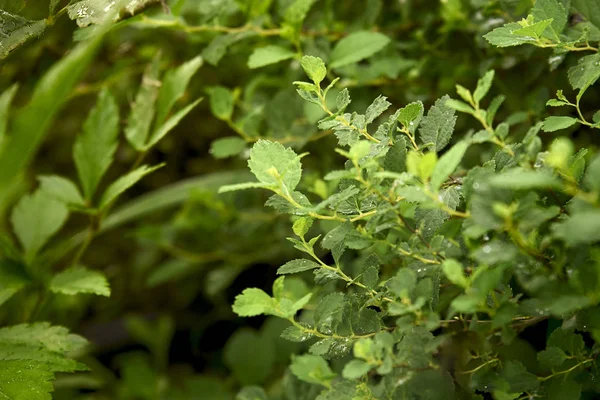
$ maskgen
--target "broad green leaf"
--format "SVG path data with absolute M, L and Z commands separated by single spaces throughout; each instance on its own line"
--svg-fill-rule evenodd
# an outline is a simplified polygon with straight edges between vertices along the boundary
M 552 21 L 548 29 L 544 33 L 545 36 L 558 42 L 560 41 L 560 35 L 564 29 L 567 23 L 568 11 L 559 0 L 537 0 L 531 12 L 536 21 L 542 21 L 551 19 Z
M 84 338 L 69 333 L 66 328 L 55 326 L 45 323 L 26 324 L 11 326 L 0 329 L 0 395 L 3 399 L 18 400 L 50 400 L 53 389 L 52 381 L 56 372 L 70 372 L 86 370 L 85 366 L 71 359 L 67 358 L 65 354 L 74 351 L 80 351 L 87 343 Z
M 448 259 L 443 262 L 442 267 L 444 273 L 449 280 L 453 283 L 459 286 L 463 287 L 467 287 L 468 283 L 467 279 L 464 273 L 463 266 L 457 261 L 453 259 Z
M 573 246 L 600 241 L 600 210 L 591 210 L 589 211 L 579 212 L 571 216 L 562 222 L 554 224 L 553 228 L 555 236 L 564 240 L 568 245 Z
M 461 141 L 454 146 L 440 157 L 437 162 L 431 176 L 431 185 L 434 190 L 438 190 L 442 184 L 448 177 L 448 176 L 454 172 L 456 168 L 460 163 L 469 145 L 469 143 L 465 141 Z
M 284 16 L 285 21 L 293 25 L 297 25 L 302 23 L 306 17 L 310 9 L 317 0 L 295 0 L 286 10 Z
M 39 36 L 46 30 L 46 20 L 30 21 L 17 15 L 10 14 L 10 13 L 0 9 L 0 59 L 6 58 L 9 54 L 13 50 L 24 43 L 32 37 Z
M 600 29 L 600 5 L 597 1 L 593 0 L 573 0 L 572 5 L 577 11 L 596 27 Z
M 289 274 L 301 272 L 314 269 L 319 268 L 319 264 L 313 261 L 304 259 L 297 259 L 288 262 L 282 266 L 277 270 L 277 274 Z
M 390 42 L 390 38 L 383 34 L 378 32 L 364 31 L 355 32 L 340 40 L 332 50 L 330 68 L 339 68 L 362 60 L 370 57 L 381 50 Z
M 301 217 L 303 218 L 298 218 L 293 224 L 293 230 L 296 235 L 302 238 L 303 238 L 305 234 L 306 234 L 313 224 L 314 220 L 312 218 L 306 217 Z
M 291 366 L 290 364 L 290 369 L 295 376 L 304 381 L 309 383 L 318 384 L 329 387 L 330 383 L 335 376 L 335 375 L 327 363 L 322 357 L 314 355 L 303 355 L 299 356 L 293 356 Z
M 221 138 L 216 140 L 211 143 L 210 152 L 213 156 L 218 159 L 231 157 L 239 154 L 246 148 L 247 142 L 241 138 L 233 136 L 235 137 L 229 137 Z
M 498 188 L 518 190 L 538 189 L 547 188 L 561 188 L 561 183 L 559 179 L 549 173 L 542 171 L 527 170 L 520 168 L 514 168 L 492 177 L 489 181 L 491 185 Z
M 593 85 L 600 76 L 600 54 L 587 55 L 579 59 L 577 65 L 570 68 L 568 72 L 568 76 L 571 86 L 575 89 L 585 90 L 589 86 Z
M 419 129 L 420 138 L 423 144 L 433 143 L 433 150 L 438 152 L 444 148 L 449 142 L 453 132 L 456 121 L 455 110 L 449 107 L 445 104 L 450 97 L 446 95 L 436 101 L 422 120 Z
M 561 366 L 567 359 L 567 355 L 560 348 L 553 346 L 549 346 L 546 350 L 540 351 L 537 355 L 537 357 L 542 366 L 550 369 Z
M 70 18 L 76 21 L 79 27 L 86 27 L 90 25 L 99 25 L 113 23 L 121 19 L 125 15 L 134 15 L 148 5 L 156 3 L 154 0 L 82 0 L 68 6 L 67 11 Z
M 136 150 L 141 151 L 145 149 L 146 143 L 151 127 L 155 112 L 156 101 L 158 97 L 161 84 L 159 79 L 160 53 L 157 53 L 150 64 L 148 64 L 143 75 L 141 85 L 137 93 L 128 118 L 125 130 L 125 135 L 128 141 Z
M 527 371 L 525 367 L 518 361 L 510 360 L 504 363 L 501 375 L 510 385 L 510 393 L 520 393 L 535 389 L 539 384 L 537 377 L 531 373 Z
M 250 56 L 248 60 L 247 64 L 250 69 L 254 69 L 277 63 L 281 61 L 289 59 L 294 57 L 296 53 L 293 51 L 283 47 L 275 45 L 269 45 L 261 48 L 256 48 Z
M 203 98 L 200 98 L 185 107 L 174 114 L 166 121 L 152 133 L 144 149 L 145 150 L 149 149 L 155 145 L 171 131 L 175 126 L 201 102 Z
M 494 78 L 494 74 L 495 74 L 494 70 L 490 70 L 485 73 L 483 77 L 479 79 L 477 85 L 476 89 L 473 94 L 473 99 L 477 105 L 485 96 L 488 92 L 491 87 Z
M 64 57 L 50 68 L 38 82 L 30 102 L 16 113 L 9 128 L 10 138 L 0 155 L 0 209 L 10 195 L 11 189 L 22 170 L 29 162 L 49 129 L 56 114 L 67 99 L 76 83 L 84 72 L 94 56 L 102 39 L 102 35 L 98 35 L 92 41 L 79 44 Z
M 176 68 L 167 71 L 163 79 L 156 104 L 157 116 L 156 114 L 155 126 L 161 126 L 165 121 L 174 104 L 184 95 L 187 88 L 192 77 L 202 65 L 203 59 L 199 56 L 188 61 Z
M 81 267 L 74 267 L 63 271 L 55 275 L 50 282 L 49 289 L 54 292 L 69 295 L 74 295 L 82 293 L 89 293 L 104 296 L 110 296 L 110 288 L 107 279 L 102 273 Z
M 529 20 L 525 23 L 518 29 L 513 30 L 511 34 L 526 36 L 538 39 L 546 29 L 552 23 L 552 19 L 547 19 L 533 23 L 529 23 Z
M 0 94 L 0 155 L 2 154 L 2 150 L 6 136 L 9 117 L 10 106 L 14 96 L 18 88 L 18 84 L 14 84 Z
M 276 304 L 275 300 L 262 290 L 255 288 L 247 288 L 240 294 L 236 296 L 233 306 L 232 305 L 233 312 L 240 316 L 245 317 L 255 316 L 263 314 L 275 314 Z
M 575 118 L 564 116 L 552 116 L 546 118 L 543 123 L 542 128 L 543 132 L 553 132 L 558 130 L 565 129 L 577 123 L 577 119 Z
M 63 203 L 52 198 L 42 191 L 38 190 L 32 194 L 23 196 L 14 208 L 11 215 L 11 221 L 16 235 L 25 251 L 25 255 L 28 261 L 31 261 L 48 240 L 60 229 L 65 222 L 68 216 L 68 209 Z
M 55 175 L 45 175 L 37 177 L 40 182 L 40 189 L 51 197 L 64 203 L 67 205 L 74 205 L 82 207 L 86 204 L 78 188 L 71 180 Z
M 436 165 L 437 159 L 436 153 L 432 152 L 429 152 L 422 155 L 416 151 L 412 151 L 408 153 L 407 160 L 407 169 L 409 173 L 419 178 L 423 182 L 427 182 L 431 177 Z
M 534 39 L 530 37 L 522 35 L 514 34 L 513 35 L 513 31 L 516 31 L 522 28 L 518 23 L 508 23 L 501 27 L 496 28 L 483 36 L 489 43 L 495 46 L 500 47 L 504 47 L 515 46 L 527 43 L 534 41 Z
M 215 86 L 207 89 L 207 93 L 209 94 L 210 103 L 210 107 L 212 112 L 214 116 L 222 120 L 226 121 L 231 119 L 233 113 L 234 107 L 234 100 L 232 92 L 228 89 L 224 87 L 220 86 Z
M 261 183 L 278 187 L 280 179 L 289 191 L 293 191 L 301 180 L 302 168 L 299 156 L 291 148 L 286 148 L 278 142 L 272 142 L 265 140 L 260 140 L 254 144 L 251 151 L 248 165 L 251 171 Z
M 83 126 L 83 133 L 77 137 L 73 150 L 73 157 L 85 198 L 91 200 L 101 179 L 112 163 L 117 146 L 117 138 L 119 130 L 119 119 L 118 106 L 108 90 L 103 89 L 98 96 L 96 104 L 89 114 Z
M 322 59 L 318 57 L 308 56 L 303 56 L 301 60 L 301 65 L 305 72 L 309 77 L 315 84 L 318 87 L 322 81 L 325 77 L 327 72 L 326 67 Z M 338 100 L 338 108 L 345 108 L 349 102 L 348 98 L 347 104 L 340 106 Z M 346 90 L 346 94 L 348 93 Z
M 357 379 L 363 376 L 368 373 L 371 367 L 368 363 L 362 360 L 358 360 L 354 359 L 356 360 L 352 360 L 345 365 L 341 375 L 346 379 L 352 380 Z
M 367 109 L 365 113 L 366 120 L 366 124 L 370 124 L 379 116 L 391 106 L 391 103 L 387 101 L 387 97 L 379 95 L 371 104 Z
M 236 331 L 228 340 L 223 350 L 223 356 L 225 364 L 229 367 L 237 381 L 244 385 L 260 384 L 264 383 L 271 373 L 275 359 L 275 347 L 270 339 L 249 328 L 243 328 Z
M 146 175 L 163 166 L 161 165 L 150 167 L 144 165 L 132 171 L 113 182 L 106 190 L 102 196 L 99 203 L 99 208 L 102 209 L 104 208 L 114 201 L 117 197 L 139 181 Z
M 475 111 L 472 106 L 464 102 L 450 98 L 445 103 L 446 106 L 451 108 L 457 111 L 470 114 L 474 114 L 476 112 Z
M 398 121 L 413 134 L 416 130 L 422 118 L 424 112 L 424 108 L 422 102 L 418 101 L 409 104 L 403 108 L 399 110 Z

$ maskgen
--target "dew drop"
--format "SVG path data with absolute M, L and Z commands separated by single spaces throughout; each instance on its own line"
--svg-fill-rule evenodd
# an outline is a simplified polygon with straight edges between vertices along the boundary
M 487 245 L 483 247 L 482 250 L 485 254 L 487 254 L 491 253 L 492 249 L 491 250 L 491 246 Z

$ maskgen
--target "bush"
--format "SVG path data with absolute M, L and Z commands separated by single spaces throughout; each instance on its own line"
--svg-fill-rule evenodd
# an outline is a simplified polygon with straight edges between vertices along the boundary
M 6 57 L 0 106 L 0 206 L 4 217 L 0 246 L 0 398 L 14 399 L 88 399 L 347 400 L 390 399 L 594 399 L 600 393 L 596 341 L 600 339 L 600 155 L 597 150 L 600 113 L 594 84 L 600 76 L 600 10 L 593 0 L 411 2 L 299 0 L 212 1 L 86 0 L 70 3 L 53 0 L 41 5 L 2 1 L 0 56 Z M 67 49 L 59 47 L 71 33 L 78 43 Z M 80 26 L 73 33 L 68 17 Z

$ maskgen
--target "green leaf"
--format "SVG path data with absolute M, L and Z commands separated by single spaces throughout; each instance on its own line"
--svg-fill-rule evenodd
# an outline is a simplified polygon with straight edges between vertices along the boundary
M 532 37 L 515 34 L 512 32 L 517 31 L 522 28 L 518 23 L 508 23 L 501 27 L 496 28 L 490 32 L 483 36 L 489 43 L 495 46 L 499 47 L 503 47 L 516 46 L 534 41 Z
M 85 366 L 65 356 L 66 353 L 82 350 L 87 343 L 84 338 L 69 333 L 66 328 L 55 326 L 45 323 L 25 324 L 7 327 L 0 329 L 0 395 L 3 399 L 20 400 L 50 400 L 53 389 L 52 381 L 56 372 L 69 372 L 85 370 Z
M 574 214 L 562 222 L 553 225 L 553 229 L 555 236 L 564 240 L 568 245 L 573 246 L 600 241 L 600 210 L 589 210 Z
M 298 236 L 302 238 L 304 238 L 305 234 L 306 234 L 313 224 L 314 220 L 312 218 L 306 217 L 302 217 L 293 222 L 293 232 Z
M 202 52 L 202 56 L 205 61 L 214 66 L 217 66 L 229 47 L 232 45 L 245 39 L 256 35 L 256 33 L 252 31 L 243 31 L 245 32 L 228 33 L 230 34 L 216 36 Z
M 479 79 L 477 85 L 476 89 L 473 94 L 473 98 L 477 106 L 481 100 L 485 97 L 491 87 L 495 74 L 494 70 L 490 70 L 485 73 L 483 77 Z
M 254 69 L 277 63 L 281 61 L 289 59 L 294 57 L 296 53 L 293 51 L 283 47 L 275 45 L 269 45 L 264 47 L 254 49 L 253 53 L 249 57 L 247 64 L 250 69 Z
M 9 54 L 12 51 L 24 43 L 32 37 L 39 36 L 46 30 L 46 20 L 30 21 L 17 15 L 14 15 L 0 9 L 0 38 L 2 39 L 0 42 L 0 59 L 6 58 Z
M 455 145 L 441 157 L 438 159 L 431 176 L 431 185 L 433 189 L 437 191 L 445 180 L 452 174 L 460 163 L 469 145 L 469 143 L 465 141 L 461 141 Z
M 326 361 L 322 357 L 314 355 L 302 355 L 300 356 L 293 356 L 290 368 L 293 374 L 301 380 L 309 383 L 318 384 L 329 387 L 332 380 L 335 376 Z
M 555 41 L 560 42 L 560 35 L 564 29 L 567 23 L 568 13 L 562 3 L 558 0 L 537 0 L 531 12 L 535 21 L 552 20 L 552 21 L 548 29 L 544 32 L 544 36 Z
M 288 262 L 282 266 L 277 270 L 277 275 L 284 274 L 289 274 L 301 272 L 314 269 L 319 268 L 319 264 L 313 261 L 304 259 L 297 259 Z
M 435 102 L 421 122 L 419 130 L 420 138 L 423 144 L 433 143 L 433 150 L 438 152 L 444 148 L 449 142 L 453 132 L 456 121 L 455 110 L 449 107 L 445 104 L 450 97 L 446 95 Z
M 451 108 L 457 111 L 470 114 L 474 114 L 476 112 L 475 111 L 472 106 L 464 102 L 450 98 L 445 103 L 446 106 Z
M 546 118 L 543 123 L 542 130 L 545 132 L 553 132 L 558 130 L 565 129 L 573 125 L 578 122 L 576 118 L 569 117 L 563 116 L 552 116 Z
M 468 283 L 467 279 L 464 273 L 463 266 L 457 261 L 453 259 L 446 259 L 442 265 L 443 272 L 450 281 L 455 284 L 462 287 L 467 287 Z
M 155 114 L 155 104 L 159 94 L 159 90 L 161 83 L 159 79 L 160 53 L 157 53 L 150 64 L 145 69 L 142 79 L 142 83 L 137 93 L 128 118 L 125 130 L 125 135 L 129 143 L 138 151 L 143 151 L 146 145 L 147 140 Z
M 366 120 L 366 124 L 370 124 L 379 116 L 391 106 L 391 103 L 387 101 L 387 97 L 379 95 L 367 109 L 365 113 Z
M 366 31 L 357 31 L 345 37 L 338 42 L 332 51 L 330 64 L 331 68 L 339 68 L 362 60 L 370 57 L 381 50 L 390 42 L 390 38 L 383 34 L 378 32 Z
M 600 156 L 596 156 L 590 163 L 586 170 L 584 177 L 584 182 L 590 189 L 600 193 Z
M 371 367 L 368 363 L 362 360 L 358 360 L 354 359 L 356 360 L 352 360 L 345 365 L 341 375 L 346 379 L 354 380 L 360 378 L 366 374 L 370 371 Z
M 86 27 L 90 25 L 101 25 L 115 22 L 119 20 L 121 12 L 126 12 L 132 15 L 136 11 L 146 3 L 149 3 L 149 0 L 82 0 L 67 7 L 69 18 L 76 21 L 79 27 Z
M 236 184 L 226 185 L 219 187 L 218 193 L 223 193 L 242 190 L 258 188 L 268 189 L 274 186 L 257 182 L 247 182 L 243 183 Z
M 184 63 L 178 67 L 167 71 L 163 79 L 156 104 L 157 116 L 156 114 L 155 126 L 160 126 L 166 119 L 173 106 L 185 93 L 185 91 L 192 77 L 202 65 L 203 59 L 199 56 Z
M 241 294 L 237 295 L 232 308 L 234 313 L 243 317 L 255 316 L 263 314 L 274 314 L 276 306 L 275 300 L 262 290 L 255 288 L 249 288 L 244 290 Z
M 510 360 L 504 363 L 501 375 L 510 385 L 509 391 L 512 393 L 521 393 L 525 391 L 529 391 L 535 389 L 539 384 L 537 377 L 531 373 L 518 361 Z
M 100 199 L 99 208 L 103 209 L 115 200 L 121 194 L 135 184 L 145 176 L 150 173 L 163 166 L 161 165 L 150 167 L 144 165 L 132 171 L 113 182 L 106 190 Z
M 224 358 L 225 364 L 229 367 L 237 381 L 244 385 L 263 384 L 270 375 L 275 361 L 275 348 L 271 340 L 255 331 L 248 328 L 243 328 L 236 331 L 228 340 L 224 348 Z
M 281 181 L 286 186 L 289 191 L 293 191 L 301 180 L 302 168 L 300 161 L 300 157 L 290 148 L 285 148 L 282 144 L 261 139 L 255 143 L 251 150 L 248 165 L 251 171 L 260 182 L 266 185 L 278 187 Z
M 538 39 L 546 29 L 548 27 L 551 25 L 552 21 L 551 19 L 542 20 L 534 23 L 530 23 L 528 18 L 526 23 L 521 24 L 519 21 L 520 28 L 512 31 L 512 35 L 521 35 Z
M 219 159 L 231 157 L 240 154 L 246 147 L 247 142 L 239 137 L 226 137 L 215 140 L 211 143 L 210 152 L 215 158 Z
M 550 369 L 561 366 L 567 359 L 567 355 L 560 348 L 553 346 L 549 346 L 546 350 L 540 351 L 537 355 L 537 357 L 542 366 Z
M 83 126 L 83 133 L 77 137 L 73 150 L 73 157 L 85 197 L 88 201 L 92 198 L 101 179 L 111 164 L 117 147 L 117 138 L 119 130 L 119 116 L 117 104 L 107 89 L 103 89 L 98 96 L 96 104 L 89 114 Z
M 284 16 L 285 21 L 293 25 L 298 25 L 302 23 L 306 17 L 310 9 L 317 0 L 295 0 L 286 10 Z
M 209 94 L 210 103 L 210 107 L 212 112 L 214 116 L 222 120 L 227 121 L 231 119 L 233 113 L 234 107 L 234 100 L 232 92 L 228 89 L 224 87 L 220 86 L 215 86 L 207 89 L 207 93 Z
M 89 293 L 109 297 L 110 295 L 110 288 L 107 279 L 102 273 L 81 267 L 74 267 L 63 271 L 55 275 L 50 282 L 49 287 L 51 291 L 68 295 L 74 295 L 82 293 Z
M 594 0 L 573 0 L 572 5 L 584 18 L 590 22 L 596 27 L 600 29 L 600 4 Z
M 23 196 L 14 208 L 11 215 L 11 221 L 16 235 L 25 251 L 25 255 L 28 261 L 31 261 L 48 240 L 60 229 L 65 222 L 68 216 L 68 209 L 62 202 L 55 200 L 40 190 L 38 190 L 32 194 Z
M 0 94 L 0 155 L 2 154 L 2 150 L 6 136 L 9 117 L 10 106 L 18 88 L 18 84 L 14 84 Z
M 437 160 L 436 152 L 429 152 L 423 155 L 415 151 L 408 152 L 407 161 L 407 168 L 409 173 L 419 178 L 423 182 L 427 182 L 430 178 L 435 168 Z
M 548 400 L 563 400 L 580 399 L 581 397 L 582 386 L 578 383 L 571 379 L 564 379 L 560 378 L 553 379 L 552 382 L 548 388 Z
M 317 88 L 326 76 L 327 72 L 326 66 L 321 58 L 312 56 L 304 55 L 301 60 L 301 65 L 307 75 L 315 84 Z
M 594 54 L 585 56 L 579 59 L 577 65 L 569 69 L 568 74 L 569 81 L 573 88 L 583 90 L 595 83 L 600 76 L 600 54 Z
M 68 205 L 74 205 L 84 207 L 84 200 L 77 187 L 71 180 L 55 175 L 49 175 L 47 176 L 39 176 L 38 179 L 40 182 L 40 189 L 51 197 Z
M 514 168 L 492 177 L 489 181 L 491 185 L 500 188 L 518 190 L 538 189 L 549 188 L 561 188 L 561 183 L 559 179 L 549 173 L 542 171 L 527 170 L 520 168 Z
M 416 130 L 422 118 L 424 111 L 423 105 L 420 101 L 411 103 L 404 107 L 399 110 L 398 121 L 413 134 Z
M 266 394 L 262 388 L 255 386 L 248 386 L 241 389 L 236 396 L 235 400 L 269 400 Z M 223 396 L 223 400 L 226 400 L 230 398 L 229 392 Z M 212 396 L 214 393 L 207 391 L 205 396 Z
M 0 156 L 0 206 L 5 202 L 21 170 L 28 164 L 50 127 L 55 116 L 70 94 L 72 89 L 85 70 L 95 54 L 103 35 L 99 35 L 90 42 L 82 43 L 73 49 L 64 57 L 52 66 L 37 83 L 35 90 L 29 103 L 15 114 L 10 128 L 11 140 L 6 144 Z
M 188 114 L 203 100 L 200 98 L 185 107 L 170 117 L 167 121 L 154 131 L 143 150 L 147 150 L 155 145 L 163 138 Z

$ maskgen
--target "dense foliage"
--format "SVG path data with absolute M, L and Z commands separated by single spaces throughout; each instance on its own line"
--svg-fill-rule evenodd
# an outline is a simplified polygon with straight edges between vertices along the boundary
M 266 0 L 54 0 L 35 2 L 0 0 L 0 215 L 0 399 L 282 400 L 595 399 L 600 391 L 600 177 L 598 92 L 595 84 L 600 76 L 600 4 L 595 0 L 396 1 Z

